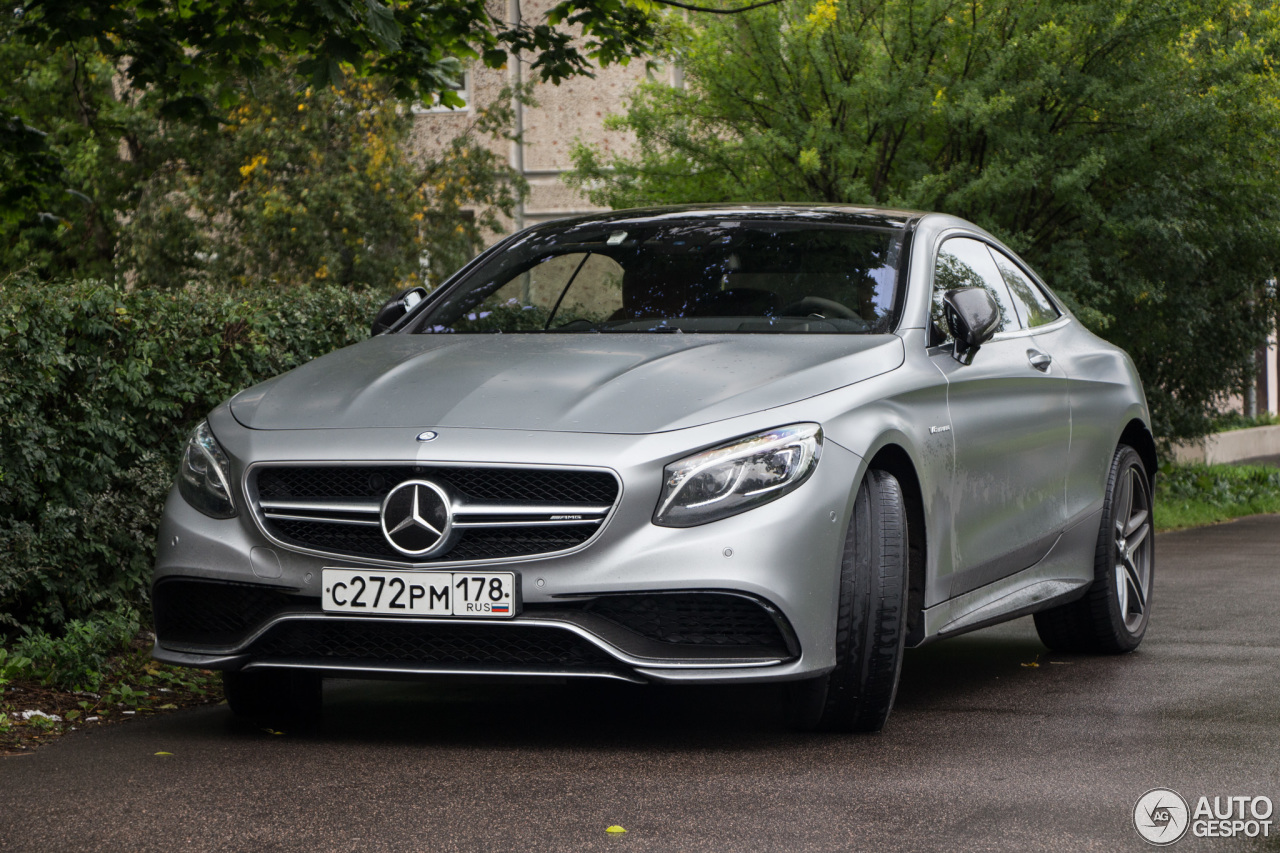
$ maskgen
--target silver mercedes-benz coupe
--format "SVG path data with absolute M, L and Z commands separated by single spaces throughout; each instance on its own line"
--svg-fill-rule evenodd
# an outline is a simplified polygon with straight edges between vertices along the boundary
M 192 433 L 162 520 L 153 592 L 158 660 L 222 671 L 231 710 L 249 716 L 315 716 L 323 677 L 541 676 L 674 683 L 785 682 L 795 724 L 808 728 L 879 731 L 893 706 L 904 649 L 1031 613 L 1043 642 L 1058 652 L 1122 653 L 1137 648 L 1148 624 L 1154 567 L 1151 516 L 1156 455 L 1144 393 L 1128 355 L 1089 333 L 1019 257 L 979 227 L 947 215 L 844 206 L 724 205 L 625 211 L 568 219 L 525 229 L 487 250 L 432 293 L 411 289 L 390 300 L 373 323 L 373 337 L 235 395 Z

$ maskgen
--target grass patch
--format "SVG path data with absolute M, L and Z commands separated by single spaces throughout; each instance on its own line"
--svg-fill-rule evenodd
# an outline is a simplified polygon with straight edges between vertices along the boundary
M 153 635 L 139 629 L 136 614 L 127 612 L 102 614 L 90 620 L 70 622 L 64 634 L 56 637 L 35 630 L 0 649 L 0 755 L 26 751 L 78 728 L 83 729 L 222 700 L 220 680 L 215 672 L 167 666 L 150 659 Z
M 1267 513 L 1280 513 L 1280 469 L 1265 466 L 1233 465 L 1164 465 L 1157 480 L 1154 521 L 1157 530 L 1173 530 L 1220 522 L 1243 516 Z

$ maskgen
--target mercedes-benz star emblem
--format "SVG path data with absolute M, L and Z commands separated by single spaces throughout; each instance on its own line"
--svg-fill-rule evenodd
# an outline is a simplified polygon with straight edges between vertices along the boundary
M 412 557 L 422 557 L 439 550 L 447 542 L 452 524 L 452 515 L 448 494 L 436 483 L 420 480 L 410 480 L 401 483 L 391 490 L 383 502 L 380 514 L 381 529 L 388 542 L 400 553 Z

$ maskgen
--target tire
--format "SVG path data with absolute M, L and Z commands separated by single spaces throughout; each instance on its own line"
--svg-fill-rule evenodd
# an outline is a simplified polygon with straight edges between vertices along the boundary
M 235 715 L 259 722 L 277 724 L 309 724 L 319 720 L 322 706 L 322 679 L 319 673 L 303 670 L 268 670 L 244 672 L 223 672 L 222 678 L 225 698 L 230 709 Z
M 791 686 L 790 707 L 793 725 L 804 730 L 856 732 L 878 732 L 885 726 L 895 697 L 902 664 L 907 613 L 906 600 L 908 585 L 908 542 L 905 506 L 899 481 L 885 471 L 870 470 L 859 486 L 841 560 L 836 638 L 836 666 L 829 674 L 797 683 Z
M 1038 613 L 1034 617 L 1037 631 L 1042 641 L 1053 651 L 1073 653 L 1118 654 L 1133 651 L 1141 643 L 1149 621 L 1155 566 L 1151 480 L 1138 453 L 1128 445 L 1120 445 L 1115 452 L 1108 478 L 1101 526 L 1095 550 L 1094 581 L 1086 594 L 1076 601 Z

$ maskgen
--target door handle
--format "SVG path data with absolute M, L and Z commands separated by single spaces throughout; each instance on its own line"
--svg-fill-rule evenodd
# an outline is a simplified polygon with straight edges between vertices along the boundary
M 1029 362 L 1032 367 L 1042 372 L 1048 372 L 1053 359 L 1049 354 L 1039 350 L 1029 349 L 1027 352 Z

